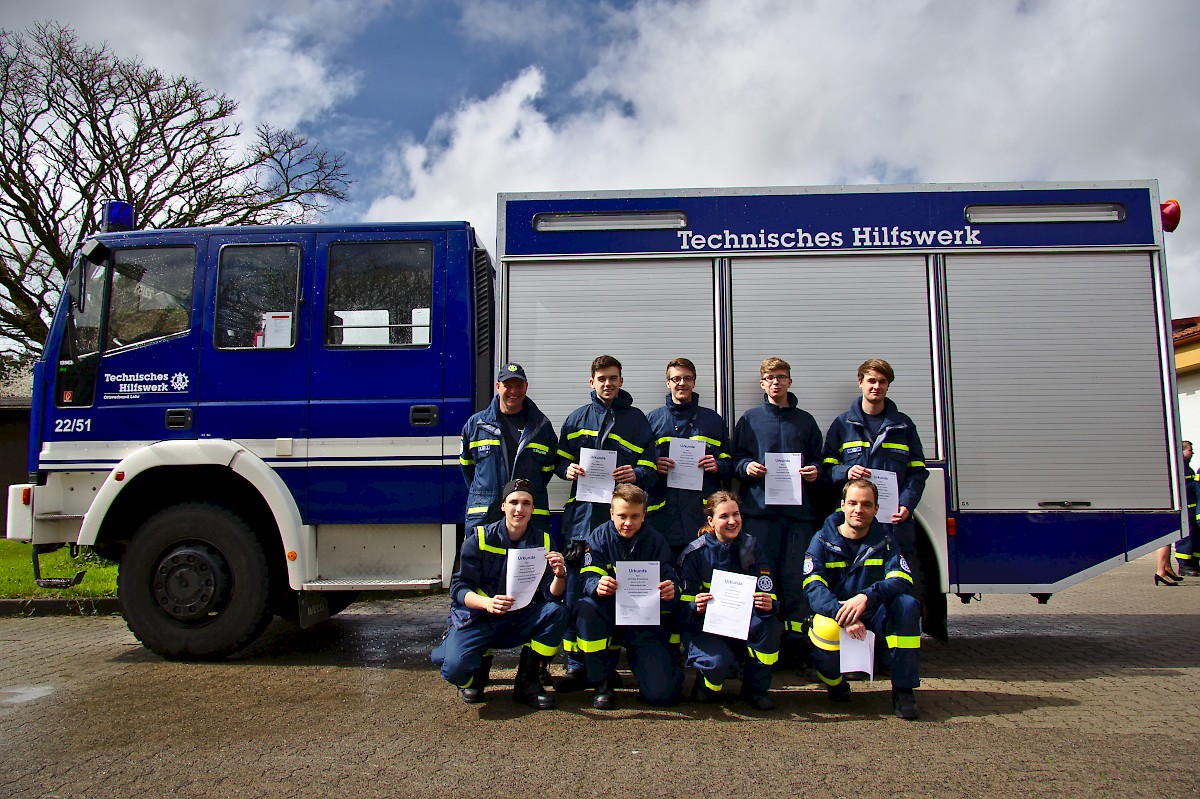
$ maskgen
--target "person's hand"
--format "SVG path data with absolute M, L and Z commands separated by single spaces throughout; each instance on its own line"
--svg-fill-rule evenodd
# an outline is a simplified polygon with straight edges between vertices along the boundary
M 568 465 L 566 472 L 566 479 L 570 481 L 576 480 L 580 477 L 584 477 L 586 473 L 580 464 L 572 463 Z
M 900 505 L 899 511 L 892 516 L 891 523 L 896 524 L 907 521 L 911 516 L 910 510 L 906 507 Z
M 499 595 L 491 597 L 489 601 L 488 612 L 493 614 L 500 615 L 508 612 L 515 601 L 514 597 L 506 595 Z
M 847 479 L 862 479 L 869 478 L 871 474 L 869 469 L 860 465 L 854 465 L 847 471 Z
M 658 587 L 660 599 L 663 601 L 672 601 L 675 597 L 675 587 L 673 582 L 668 580 L 668 581 L 659 582 Z
M 630 465 L 620 466 L 613 470 L 612 476 L 617 483 L 633 483 L 636 479 L 636 473 Z
M 661 474 L 667 474 L 667 472 L 675 467 L 675 463 L 670 457 L 658 457 L 656 460 L 657 471 Z
M 747 468 L 747 476 L 755 478 L 765 476 L 768 470 L 766 466 L 756 461 L 750 463 Z
M 852 624 L 844 628 L 849 636 L 857 640 L 865 640 L 866 626 L 860 621 Z
M 704 613 L 707 605 L 713 598 L 712 593 L 698 593 L 695 598 L 695 605 L 697 613 L 702 614 Z
M 717 458 L 709 453 L 698 461 L 698 466 L 703 470 L 710 473 L 717 473 Z
M 859 593 L 849 599 L 842 602 L 834 619 L 841 627 L 846 628 L 850 625 L 858 621 L 860 617 L 865 610 L 867 605 L 867 598 L 865 594 Z
M 566 574 L 566 570 L 565 561 L 562 554 L 556 551 L 550 551 L 545 556 L 555 577 L 560 578 L 565 578 Z
M 760 611 L 768 612 L 772 609 L 774 601 L 770 595 L 766 593 L 758 592 L 754 594 L 754 607 Z
M 597 596 L 602 597 L 609 597 L 614 596 L 617 590 L 618 584 L 615 578 L 606 575 L 600 578 L 596 591 Z
M 805 482 L 813 482 L 817 480 L 818 476 L 818 468 L 814 465 L 810 465 L 806 466 L 802 466 L 799 470 L 800 475 Z

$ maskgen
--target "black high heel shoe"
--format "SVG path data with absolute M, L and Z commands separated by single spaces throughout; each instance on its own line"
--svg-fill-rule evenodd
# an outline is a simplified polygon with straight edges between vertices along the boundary
M 1182 577 L 1178 574 L 1173 572 L 1170 568 L 1166 568 L 1164 572 L 1164 577 L 1177 583 L 1182 581 Z
M 1156 573 L 1154 576 L 1154 582 L 1155 586 L 1161 585 L 1172 586 L 1177 586 L 1179 583 L 1161 575 Z

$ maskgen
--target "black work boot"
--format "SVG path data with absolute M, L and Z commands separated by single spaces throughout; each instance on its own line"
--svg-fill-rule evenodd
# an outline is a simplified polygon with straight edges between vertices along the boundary
M 606 678 L 597 685 L 594 692 L 593 701 L 593 706 L 595 709 L 606 710 L 614 709 L 616 704 L 615 699 L 615 694 L 609 678 Z
M 567 693 L 582 690 L 590 686 L 583 669 L 567 670 L 563 676 L 554 680 L 554 688 L 556 693 Z
M 769 711 L 775 709 L 775 704 L 768 694 L 764 693 L 755 693 L 753 690 L 743 687 L 740 693 L 740 698 L 756 710 L 763 711 Z
M 480 667 L 476 672 L 469 687 L 460 689 L 460 699 L 467 704 L 476 704 L 484 701 L 484 690 L 490 682 L 490 671 L 493 660 L 493 656 L 483 656 Z
M 513 700 L 537 710 L 553 709 L 555 705 L 554 698 L 545 691 L 539 680 L 540 664 L 543 659 L 528 647 L 522 647 L 518 668 L 514 682 Z
M 907 720 L 914 720 L 919 718 L 919 711 L 916 705 L 913 689 L 894 689 L 892 693 L 894 710 L 896 717 Z
M 844 703 L 851 701 L 851 689 L 849 683 L 844 679 L 836 685 L 827 685 L 827 694 L 830 701 Z

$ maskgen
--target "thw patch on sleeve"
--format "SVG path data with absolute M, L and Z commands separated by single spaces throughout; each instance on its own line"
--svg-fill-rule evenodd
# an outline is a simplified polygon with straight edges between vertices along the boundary
M 911 572 L 911 570 L 905 559 L 903 555 L 900 555 L 900 562 L 901 568 L 907 572 Z
M 758 592 L 769 593 L 773 591 L 773 582 L 771 578 L 768 574 L 761 574 L 758 578 L 756 588 Z
M 810 575 L 814 570 L 815 566 L 811 555 L 806 555 L 804 562 L 803 569 L 804 575 Z
M 582 564 L 583 562 L 583 566 L 591 566 L 593 562 L 592 552 L 589 550 L 584 553 Z

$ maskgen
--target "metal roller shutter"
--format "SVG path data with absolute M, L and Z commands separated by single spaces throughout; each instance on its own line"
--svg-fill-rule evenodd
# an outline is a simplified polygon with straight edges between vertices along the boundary
M 1090 510 L 1170 508 L 1172 502 L 1164 433 L 1164 401 L 1150 256 L 1143 254 L 948 256 L 947 285 L 958 502 L 962 510 L 1044 510 L 1043 502 L 1090 502 Z

